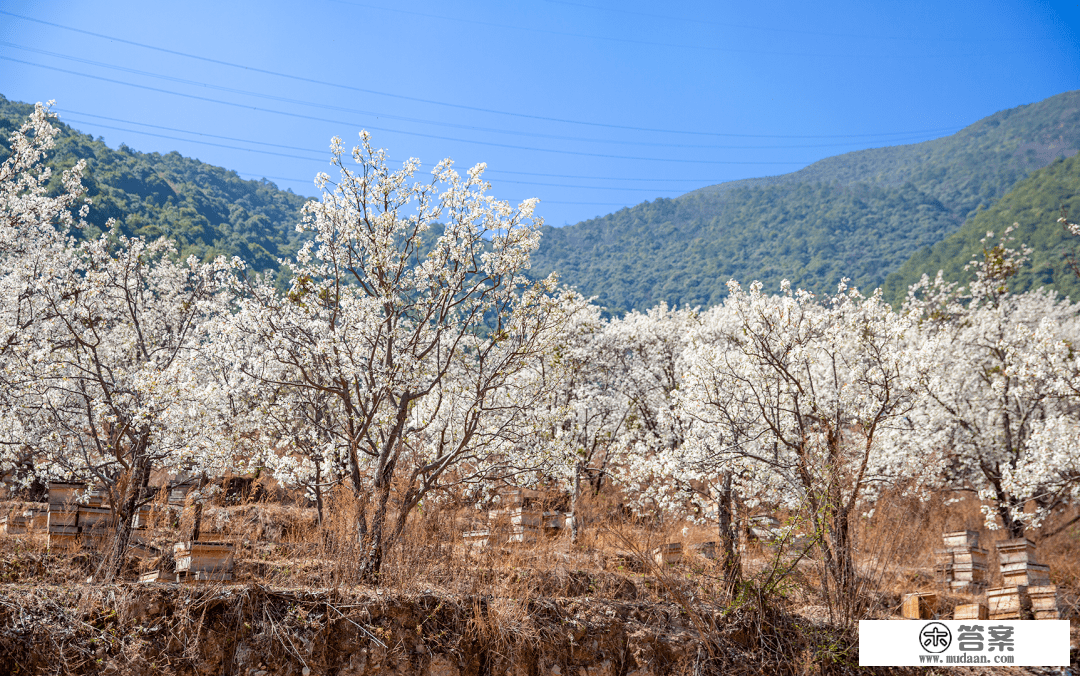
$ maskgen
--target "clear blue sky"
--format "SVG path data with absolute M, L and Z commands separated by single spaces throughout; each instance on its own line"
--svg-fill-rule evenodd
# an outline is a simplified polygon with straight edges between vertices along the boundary
M 428 168 L 443 157 L 454 157 L 459 169 L 486 161 L 495 196 L 516 201 L 535 195 L 548 224 L 559 226 L 730 179 L 785 173 L 839 152 L 941 137 L 996 111 L 1080 88 L 1080 2 L 731 2 L 571 0 L 516 2 L 312 0 L 308 2 L 20 2 L 0 0 L 0 92 L 11 99 L 30 102 L 54 99 L 62 118 L 80 130 L 141 151 L 178 152 L 314 196 L 313 175 L 327 169 L 329 137 L 337 134 L 351 147 L 362 127 L 394 158 L 419 157 Z

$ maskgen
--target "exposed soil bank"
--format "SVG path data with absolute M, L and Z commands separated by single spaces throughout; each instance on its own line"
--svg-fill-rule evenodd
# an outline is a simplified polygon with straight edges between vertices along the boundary
M 677 605 L 582 597 L 521 600 L 487 597 L 449 598 L 430 593 L 412 596 L 380 594 L 377 590 L 331 591 L 271 589 L 263 586 L 202 587 L 127 583 L 108 587 L 84 585 L 57 586 L 14 584 L 0 586 L 0 674 L 119 674 L 312 675 L 425 674 L 433 676 L 539 675 L 628 676 L 731 673 L 839 673 L 858 669 L 856 653 L 842 638 L 780 616 L 766 618 L 700 607 L 691 615 Z

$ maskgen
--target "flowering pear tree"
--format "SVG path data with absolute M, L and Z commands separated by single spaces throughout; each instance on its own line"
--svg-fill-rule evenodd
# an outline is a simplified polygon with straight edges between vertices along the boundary
M 838 294 L 820 300 L 801 290 L 794 293 L 785 282 L 780 296 L 764 295 L 757 281 L 746 290 L 732 281 L 726 305 L 706 313 L 688 351 L 685 383 L 680 393 L 679 410 L 692 424 L 681 457 L 666 461 L 674 477 L 718 485 L 721 497 L 729 499 L 733 481 L 741 481 L 761 495 L 773 495 L 805 510 L 813 519 L 819 534 L 825 571 L 824 579 L 831 610 L 848 619 L 854 616 L 858 585 L 853 560 L 852 524 L 859 503 L 871 483 L 885 479 L 881 432 L 912 407 L 912 392 L 903 379 L 905 321 L 890 310 L 878 293 L 868 298 L 841 284 Z M 728 562 L 730 576 L 738 574 Z
M 979 492 L 989 528 L 1003 527 L 1011 537 L 1020 537 L 1069 495 L 1079 463 L 1064 461 L 1072 444 L 1069 432 L 1077 419 L 1077 391 L 1072 389 L 1073 351 L 1078 332 L 1077 306 L 1041 290 L 1016 295 L 1009 290 L 1009 281 L 1025 262 L 1030 249 L 1009 247 L 1011 227 L 992 247 L 993 232 L 984 237 L 984 260 L 970 263 L 974 278 L 964 287 L 945 283 L 939 274 L 934 283 L 925 278 L 910 290 L 907 310 L 920 325 L 920 344 L 909 366 L 921 392 L 920 405 L 906 418 L 906 432 L 897 436 L 896 444 L 908 454 L 933 460 L 931 477 L 938 486 Z M 1030 499 L 1038 506 L 1033 513 L 1024 508 Z
M 40 470 L 52 476 L 94 481 L 107 488 L 118 529 L 102 572 L 108 581 L 120 571 L 130 536 L 133 515 L 144 494 L 152 469 L 210 464 L 221 446 L 207 417 L 218 395 L 200 375 L 195 354 L 206 346 L 196 339 L 198 323 L 221 297 L 215 292 L 230 264 L 221 259 L 212 264 L 199 264 L 194 258 L 175 264 L 167 255 L 173 252 L 171 242 L 123 238 L 114 232 L 75 247 L 66 266 L 41 289 L 42 311 L 35 322 L 32 339 L 34 352 L 15 367 L 26 381 L 16 402 L 23 420 L 20 442 L 45 463 Z
M 294 443 L 288 453 L 272 452 L 309 476 L 331 458 L 343 464 L 341 473 L 358 500 L 357 529 L 362 548 L 361 579 L 376 580 L 385 555 L 420 500 L 448 483 L 479 479 L 529 444 L 527 432 L 539 423 L 530 419 L 529 409 L 542 393 L 529 388 L 528 369 L 549 350 L 575 304 L 555 294 L 554 276 L 532 284 L 522 275 L 539 240 L 541 220 L 533 217 L 534 199 L 515 207 L 487 196 L 482 164 L 460 176 L 447 160 L 436 165 L 428 182 L 412 182 L 419 163 L 410 159 L 399 172 L 388 168 L 384 151 L 372 149 L 366 131 L 352 153 L 356 168 L 348 168 L 339 138 L 332 141 L 333 163 L 341 172 L 337 184 L 321 173 L 322 201 L 309 203 L 299 230 L 314 236 L 296 255 L 287 294 L 277 296 L 266 282 L 251 282 L 244 288 L 228 331 L 240 344 L 255 340 L 260 350 L 236 360 L 236 370 L 256 386 L 273 388 L 279 426 L 311 426 L 305 443 Z
M 58 130 L 49 121 L 56 116 L 49 111 L 48 105 L 37 104 L 30 118 L 9 138 L 9 155 L 0 168 L 0 476 L 14 475 L 20 484 L 38 482 L 32 448 L 24 443 L 23 416 L 18 404 L 18 394 L 30 380 L 20 364 L 45 358 L 31 339 L 46 308 L 41 289 L 67 267 L 70 256 L 69 231 L 78 225 L 72 213 L 77 208 L 80 218 L 86 215 L 87 204 L 82 195 L 81 177 L 85 164 L 81 161 L 62 175 L 62 188 L 57 195 L 49 195 L 47 188 L 52 171 L 43 165 L 44 156 L 54 145 Z

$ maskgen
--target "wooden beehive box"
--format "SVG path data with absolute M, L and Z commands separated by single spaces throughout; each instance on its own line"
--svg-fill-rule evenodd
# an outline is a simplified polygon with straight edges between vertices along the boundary
M 998 554 L 1000 564 L 1025 563 L 1036 563 L 1035 554 L 1035 544 L 1030 540 L 1026 538 L 1019 538 L 998 543 L 996 547 Z
M 48 502 L 51 508 L 55 505 L 65 505 L 75 503 L 78 494 L 85 490 L 86 484 L 82 483 L 50 482 L 48 488 Z
M 946 548 L 950 550 L 978 548 L 979 535 L 977 531 L 964 530 L 960 531 L 948 532 L 943 534 L 943 540 Z
M 490 530 L 482 529 L 484 530 L 478 530 L 466 531 L 462 533 L 462 540 L 468 545 L 474 547 L 486 547 L 489 542 L 491 534 Z
M 69 509 L 61 508 L 59 509 L 50 509 L 47 514 L 47 525 L 51 533 L 54 527 L 76 527 L 78 524 L 78 509 Z
M 538 511 L 521 508 L 508 510 L 510 523 L 515 526 L 522 526 L 539 528 L 542 520 L 542 514 Z
M 1027 587 L 1021 586 L 1006 586 L 1008 587 L 992 588 L 986 591 L 990 619 L 1021 619 L 1024 612 L 1030 608 L 1030 601 L 1027 595 Z
M 540 528 L 535 526 L 519 525 L 513 525 L 511 529 L 511 533 L 507 541 L 511 543 L 532 543 L 538 540 L 540 533 Z
M 961 549 L 951 552 L 953 562 L 957 564 L 969 564 L 982 567 L 984 570 L 987 564 L 988 551 L 983 549 L 972 548 L 970 549 Z
M 658 565 L 676 564 L 682 561 L 682 551 L 683 547 L 681 542 L 674 542 L 661 545 L 653 550 L 652 554 L 654 562 Z
M 49 530 L 49 542 L 48 547 L 50 551 L 57 550 L 70 550 L 80 548 L 81 538 L 78 526 L 52 526 Z
M 165 573 L 164 571 L 156 570 L 140 574 L 139 579 L 139 583 L 147 583 L 160 581 L 164 581 L 166 582 L 171 581 L 175 578 L 174 574 Z
M 935 593 L 911 593 L 904 596 L 901 612 L 902 616 L 907 619 L 928 619 L 933 618 L 938 608 L 938 595 Z
M 89 530 L 98 531 L 103 533 L 110 525 L 111 517 L 111 510 L 107 508 L 97 507 L 80 507 L 78 510 L 78 523 L 84 532 Z
M 954 620 L 989 620 L 989 614 L 988 605 L 980 603 L 973 603 L 971 604 L 961 604 L 956 606 L 954 610 Z
M 1020 562 L 1016 563 L 1001 564 L 1001 571 L 1004 584 L 1008 586 L 1043 586 L 1049 584 L 1049 566 L 1044 564 Z
M 32 507 L 23 512 L 23 516 L 30 520 L 28 526 L 36 530 L 43 531 L 48 528 L 48 507 L 47 503 L 39 503 L 39 506 Z
M 175 574 L 177 583 L 203 582 L 218 581 L 216 582 L 230 581 L 234 578 L 231 572 L 188 571 L 179 571 Z
M 233 565 L 234 547 L 231 543 L 209 542 L 189 542 L 176 543 L 174 550 L 175 568 L 177 572 L 231 572 Z
M 1047 619 L 1060 619 L 1060 613 L 1057 600 L 1056 586 L 1052 585 L 1045 585 L 1041 586 L 1033 586 L 1028 588 L 1028 594 L 1031 604 L 1031 609 L 1036 620 Z
M 717 554 L 716 552 L 717 544 L 714 540 L 709 542 L 695 543 L 690 545 L 690 550 L 697 555 L 707 559 L 717 559 Z
M 30 520 L 22 514 L 10 514 L 0 518 L 0 532 L 10 535 L 15 535 L 24 534 L 27 532 Z

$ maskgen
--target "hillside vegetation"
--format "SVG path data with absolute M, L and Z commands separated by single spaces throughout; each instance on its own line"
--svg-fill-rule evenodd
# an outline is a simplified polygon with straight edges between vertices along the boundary
M 79 159 L 88 160 L 83 182 L 93 203 L 88 220 L 97 231 L 103 230 L 109 218 L 116 218 L 125 234 L 151 238 L 164 235 L 176 240 L 181 256 L 195 255 L 204 260 L 220 254 L 238 255 L 257 270 L 278 269 L 277 258 L 295 252 L 298 237 L 294 229 L 306 198 L 277 188 L 271 181 L 243 180 L 233 171 L 185 157 L 174 151 L 167 154 L 137 152 L 125 146 L 113 151 L 101 140 L 79 132 L 60 122 L 61 133 L 48 164 L 54 169 L 53 188 L 59 190 L 59 170 L 69 168 Z M 0 96 L 0 162 L 8 157 L 7 140 L 33 110 L 32 105 L 11 101 Z
M 1068 265 L 1068 259 L 1076 253 L 1076 238 L 1057 222 L 1063 206 L 1072 216 L 1080 215 L 1080 155 L 1073 155 L 1034 172 L 988 209 L 980 211 L 965 223 L 961 229 L 933 246 L 920 250 L 887 279 L 884 287 L 887 297 L 894 302 L 902 301 L 909 285 L 917 281 L 923 273 L 932 277 L 941 269 L 947 281 L 962 281 L 968 277 L 963 268 L 968 262 L 981 256 L 982 248 L 980 241 L 989 231 L 999 234 L 1014 224 L 1018 225 L 1013 234 L 1015 241 L 1031 247 L 1033 251 L 1029 265 L 1020 271 L 1013 282 L 1014 290 L 1023 291 L 1040 287 L 1050 287 L 1074 299 L 1080 299 L 1080 281 Z
M 760 280 L 773 291 L 783 279 L 817 292 L 832 291 L 843 276 L 867 291 L 887 283 L 889 298 L 901 298 L 905 285 L 936 265 L 958 270 L 971 254 L 949 235 L 979 241 L 963 224 L 971 217 L 990 219 L 997 201 L 1030 173 L 1080 149 L 1080 94 L 1079 90 L 992 115 L 948 137 L 917 144 L 865 150 L 832 157 L 787 175 L 730 182 L 703 188 L 674 199 L 660 199 L 563 228 L 546 227 L 540 249 L 533 257 L 531 274 L 537 278 L 553 271 L 615 315 L 665 302 L 673 306 L 712 306 L 724 298 L 728 279 Z M 139 153 L 124 146 L 112 151 L 104 142 L 60 124 L 63 133 L 49 163 L 56 169 L 68 168 L 80 157 L 89 160 L 85 182 L 94 204 L 89 219 L 97 230 L 116 217 L 125 233 L 176 238 L 182 256 L 239 255 L 257 270 L 278 267 L 277 259 L 295 252 L 298 240 L 294 227 L 306 198 L 277 188 L 272 182 L 243 180 L 234 172 L 173 153 Z M 1025 277 L 1072 292 L 1074 280 L 1061 272 L 1062 239 L 1039 235 L 1025 240 L 1037 249 L 1037 270 Z M 1040 174 L 1024 189 L 1032 207 L 1056 214 L 1065 194 L 1051 186 L 1037 195 Z M 0 97 L 0 135 L 5 139 L 33 107 Z M 980 220 L 971 232 L 1002 227 Z M 1054 230 L 1056 216 L 1042 225 Z M 943 265 L 955 253 L 960 259 Z
M 947 237 L 980 208 L 990 207 L 1026 175 L 1080 149 L 1080 92 L 1068 92 L 1043 101 L 994 114 L 948 137 L 911 145 L 865 150 L 828 158 L 794 173 L 777 177 L 732 182 L 704 188 L 675 199 L 660 199 L 564 228 L 547 228 L 540 251 L 533 257 L 535 274 L 557 269 L 564 279 L 615 313 L 651 306 L 662 301 L 672 305 L 713 305 L 726 294 L 725 283 L 732 277 L 745 281 L 760 279 L 768 289 L 777 289 L 782 278 L 814 291 L 831 291 L 843 276 L 869 291 L 878 286 L 912 254 Z

